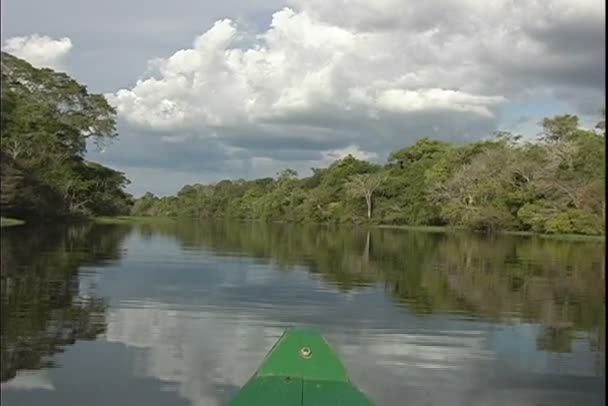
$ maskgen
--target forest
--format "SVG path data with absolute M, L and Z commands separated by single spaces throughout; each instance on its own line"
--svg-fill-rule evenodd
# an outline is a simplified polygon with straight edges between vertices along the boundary
M 237 220 L 305 223 L 364 223 L 421 226 L 448 226 L 488 232 L 511 230 L 555 234 L 605 234 L 605 109 L 601 110 L 596 128 L 582 128 L 577 115 L 567 114 L 544 118 L 538 138 L 531 140 L 502 130 L 481 141 L 459 145 L 424 137 L 411 145 L 392 152 L 383 165 L 346 156 L 325 168 L 312 168 L 312 175 L 303 177 L 291 169 L 285 169 L 272 178 L 225 180 L 212 184 L 185 185 L 175 196 L 158 197 L 149 192 L 136 200 L 124 190 L 130 182 L 123 173 L 85 159 L 87 147 L 101 148 L 116 138 L 116 112 L 101 94 L 93 94 L 66 74 L 39 68 L 2 51 L 1 66 L 1 88 L 0 205 L 2 216 L 29 220 L 120 215 L 233 219 Z
M 37 69 L 26 62 L 2 51 L 1 58 L 1 119 L 0 168 L 1 194 L 0 207 L 3 216 L 37 220 L 100 215 L 127 214 L 132 203 L 131 196 L 123 190 L 129 181 L 124 174 L 94 162 L 87 161 L 84 157 L 88 145 L 100 147 L 116 138 L 115 112 L 102 95 L 88 93 L 87 89 L 65 74 L 48 69 Z
M 185 185 L 175 196 L 161 197 L 148 193 L 135 201 L 130 214 L 137 216 L 187 217 L 306 223 L 364 223 L 431 226 L 449 226 L 487 232 L 505 230 L 555 234 L 605 234 L 605 108 L 594 129 L 582 128 L 576 115 L 568 114 L 545 118 L 541 124 L 542 130 L 537 139 L 525 140 L 521 136 L 501 131 L 489 139 L 469 144 L 456 145 L 423 137 L 414 144 L 392 152 L 384 165 L 367 162 L 348 156 L 335 162 L 326 168 L 312 168 L 312 176 L 300 177 L 293 169 L 285 169 L 274 178 L 223 180 L 214 184 Z

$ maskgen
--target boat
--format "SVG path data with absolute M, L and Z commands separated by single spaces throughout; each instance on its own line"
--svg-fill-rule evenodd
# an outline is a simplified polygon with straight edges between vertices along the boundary
M 273 406 L 277 405 L 292 406 L 328 405 L 373 406 L 372 402 L 350 381 L 345 367 L 336 353 L 322 335 L 313 329 L 303 328 L 292 328 L 285 331 L 270 351 L 256 372 L 229 403 L 231 406 L 256 405 Z

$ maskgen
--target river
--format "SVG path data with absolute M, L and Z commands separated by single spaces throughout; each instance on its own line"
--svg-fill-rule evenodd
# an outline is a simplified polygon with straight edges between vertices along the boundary
M 152 225 L 99 225 L 18 227 L 2 230 L 1 277 L 2 405 L 36 405 L 224 405 L 248 379 L 286 327 L 303 325 L 318 328 L 342 357 L 355 384 L 379 405 L 605 405 L 605 242 L 562 241 L 532 237 L 499 236 L 491 237 L 385 229 L 182 221 Z

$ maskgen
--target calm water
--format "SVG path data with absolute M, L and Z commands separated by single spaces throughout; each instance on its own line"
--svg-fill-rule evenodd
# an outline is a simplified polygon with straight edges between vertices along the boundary
M 392 230 L 312 227 L 251 224 L 197 224 L 190 223 L 149 226 L 87 226 L 56 228 L 15 228 L 2 230 L 1 279 L 2 405 L 223 405 L 248 379 L 285 328 L 294 325 L 316 325 L 343 356 L 354 382 L 379 405 L 605 405 L 605 266 L 603 242 L 570 242 L 518 237 L 483 238 L 469 235 L 450 235 Z

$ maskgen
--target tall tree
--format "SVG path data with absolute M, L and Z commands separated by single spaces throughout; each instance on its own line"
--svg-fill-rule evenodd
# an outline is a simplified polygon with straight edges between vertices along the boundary
M 2 183 L 2 212 L 23 217 L 60 215 L 107 214 L 128 212 L 131 198 L 122 190 L 128 182 L 124 174 L 84 160 L 87 142 L 101 145 L 116 138 L 115 111 L 102 95 L 88 93 L 86 87 L 76 82 L 66 74 L 47 69 L 37 69 L 26 62 L 2 51 L 1 56 L 1 71 L 2 87 L 1 91 L 2 111 L 0 122 L 2 133 L 0 144 L 3 163 L 0 175 Z
M 603 107 L 600 112 L 601 114 L 601 120 L 596 124 L 595 128 L 600 129 L 605 136 L 606 122 L 605 124 L 606 119 L 605 114 L 605 107 Z
M 367 208 L 367 219 L 371 220 L 372 216 L 373 200 L 374 194 L 381 185 L 385 182 L 386 178 L 385 173 L 369 173 L 365 174 L 359 174 L 351 176 L 347 184 L 348 189 L 350 194 L 355 197 L 364 197 Z
M 579 118 L 575 115 L 569 114 L 565 114 L 552 117 L 544 118 L 542 122 L 542 131 L 540 136 L 540 140 L 551 143 L 566 141 L 572 138 L 575 134 L 579 127 Z

